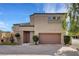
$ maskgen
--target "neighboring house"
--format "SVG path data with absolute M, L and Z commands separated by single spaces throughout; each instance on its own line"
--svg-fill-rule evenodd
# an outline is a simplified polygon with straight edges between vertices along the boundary
M 68 14 L 65 13 L 35 13 L 31 15 L 30 18 L 30 23 L 26 23 L 16 24 L 13 25 L 13 29 L 14 33 L 20 33 L 21 37 L 21 41 L 20 39 L 21 44 L 24 43 L 25 43 L 33 42 L 33 38 L 32 40 L 33 35 L 37 35 L 39 38 L 39 43 L 42 44 L 63 44 L 64 40 L 63 42 L 63 36 L 64 38 L 63 34 L 64 35 L 62 27 L 62 20 L 65 20 L 66 19 L 66 15 Z
M 10 39 L 9 40 L 11 32 L 7 32 L 3 31 L 1 32 L 0 33 L 0 43 L 6 42 L 11 40 Z

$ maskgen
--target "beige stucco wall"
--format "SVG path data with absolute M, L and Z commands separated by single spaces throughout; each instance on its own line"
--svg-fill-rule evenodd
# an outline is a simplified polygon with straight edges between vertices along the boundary
M 52 14 L 52 15 L 34 15 L 34 16 L 31 16 L 31 24 L 34 25 L 35 27 L 34 27 L 34 30 L 35 32 L 34 33 L 35 35 L 39 35 L 39 33 L 61 33 L 61 43 L 63 43 L 62 20 L 64 20 L 65 19 L 65 15 L 62 14 L 60 15 L 60 14 L 58 15 L 58 14 L 55 14 L 56 15 Z M 48 22 L 48 18 L 50 16 L 53 17 L 53 16 L 56 16 L 57 17 L 60 16 L 60 18 L 59 21 L 55 21 L 51 23 Z M 59 22 L 60 21 L 60 22 Z
M 22 35 L 20 29 L 21 28 L 17 25 L 15 26 L 13 26 L 13 29 L 12 27 L 14 34 L 19 33 L 20 33 L 20 36 Z M 18 41 L 16 37 L 13 38 L 15 38 L 15 42 L 18 43 Z M 20 42 L 21 44 L 21 39 Z M 21 37 L 21 38 L 22 38 L 23 37 Z
M 52 16 L 50 17 L 57 16 L 55 17 L 60 16 L 61 17 L 60 21 L 64 20 L 65 18 L 65 16 L 63 15 L 36 15 L 32 16 L 31 20 L 31 24 L 35 26 L 34 29 L 36 35 L 39 35 L 37 34 L 41 32 L 44 33 L 44 32 L 51 33 L 61 33 L 62 31 L 62 22 L 58 23 L 58 21 L 50 23 L 48 23 L 48 16 Z
M 20 31 L 34 31 L 34 28 L 32 27 L 20 27 Z
M 19 33 L 20 28 L 17 24 L 16 26 L 13 26 L 13 29 L 14 33 Z
M 62 20 L 64 20 L 66 15 L 65 14 L 49 14 L 48 16 L 47 14 L 45 15 L 45 14 L 44 15 L 41 14 L 41 15 L 40 14 L 33 15 L 30 17 L 30 24 L 35 26 L 34 27 L 18 27 L 18 26 L 14 27 L 14 31 L 16 33 L 16 32 L 19 32 L 21 36 L 21 43 L 23 43 L 23 31 L 30 31 L 30 42 L 33 42 L 32 37 L 33 37 L 33 35 L 39 35 L 39 33 L 61 33 L 61 43 L 65 42 L 63 41 Z M 57 19 L 57 20 L 51 23 L 48 23 L 48 18 L 49 16 L 53 17 L 53 16 L 59 17 L 60 16 L 60 20 L 58 21 Z M 60 21 L 60 22 L 59 21 Z M 34 31 L 34 32 L 33 32 Z
M 32 38 L 33 34 L 32 32 L 34 31 L 33 27 L 20 27 L 17 25 L 18 26 L 14 26 L 13 29 L 14 33 L 20 33 L 20 37 L 21 35 L 20 40 L 21 38 L 20 42 L 22 45 L 23 41 L 23 31 L 30 31 L 30 42 L 32 42 Z M 17 43 L 17 38 L 16 41 Z
M 34 28 L 32 27 L 24 27 L 14 26 L 13 30 L 15 34 L 16 33 L 19 33 L 21 31 L 34 31 Z

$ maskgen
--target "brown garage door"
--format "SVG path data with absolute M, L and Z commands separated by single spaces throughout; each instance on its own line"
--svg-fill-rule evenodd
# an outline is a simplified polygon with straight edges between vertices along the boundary
M 40 43 L 49 44 L 60 44 L 61 42 L 61 34 L 59 33 L 40 33 L 39 35 L 39 39 Z

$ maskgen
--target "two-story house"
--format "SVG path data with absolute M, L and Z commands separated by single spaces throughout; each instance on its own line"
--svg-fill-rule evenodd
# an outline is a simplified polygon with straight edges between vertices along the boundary
M 30 16 L 30 23 L 26 23 L 16 24 L 13 25 L 13 29 L 14 33 L 20 33 L 21 37 L 20 43 L 21 42 L 22 43 L 26 43 L 33 42 L 33 38 L 32 40 L 33 35 L 37 35 L 39 38 L 39 43 L 42 44 L 62 44 L 63 42 L 63 37 L 64 33 L 63 35 L 62 24 L 62 20 L 65 20 L 66 16 L 66 13 L 35 13 L 31 15 Z

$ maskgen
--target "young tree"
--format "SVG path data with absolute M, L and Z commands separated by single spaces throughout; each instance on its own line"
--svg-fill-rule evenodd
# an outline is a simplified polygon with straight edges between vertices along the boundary
M 77 10 L 78 12 L 79 10 L 78 6 L 79 8 L 79 3 L 75 3 L 71 4 L 71 5 L 69 13 L 70 21 L 70 25 L 69 34 L 72 35 L 77 35 L 77 34 L 79 31 L 79 25 L 78 27 L 79 22 L 77 21 L 79 21 L 78 16 L 79 18 Z
M 66 20 L 63 20 L 62 22 L 62 26 L 65 32 L 67 29 L 67 24 Z
M 12 32 L 11 35 L 10 39 L 11 43 L 14 43 L 14 38 Z

